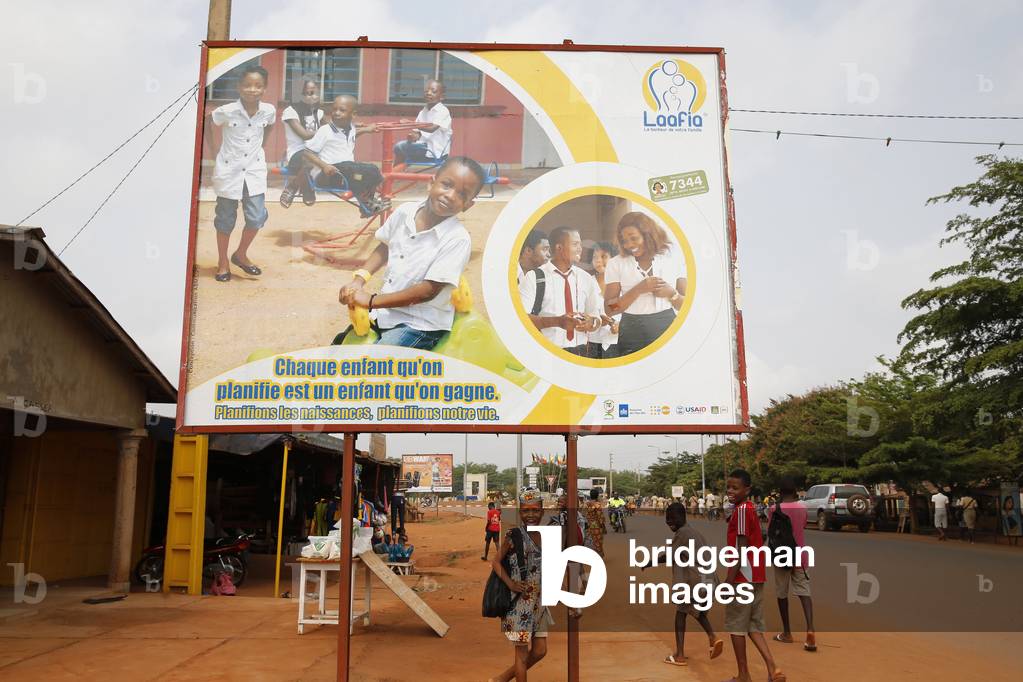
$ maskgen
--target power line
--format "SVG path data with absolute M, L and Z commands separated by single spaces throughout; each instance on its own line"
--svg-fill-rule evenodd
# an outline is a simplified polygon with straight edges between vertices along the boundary
M 734 108 L 728 107 L 730 112 L 812 116 L 841 117 L 874 118 L 916 119 L 951 120 L 1023 120 L 1023 116 L 1011 115 L 946 115 L 912 114 L 867 113 L 847 112 L 829 112 L 790 110 L 753 109 Z
M 140 164 L 161 138 L 167 130 L 190 103 L 190 99 L 185 99 L 181 106 L 164 126 L 138 159 L 129 169 L 119 182 L 103 200 L 82 226 L 62 248 L 58 253 L 59 258 L 64 252 L 86 228 Z
M 92 172 L 108 160 L 145 130 L 154 123 L 183 98 L 187 97 L 198 90 L 198 84 L 193 84 L 190 88 L 176 98 L 147 123 L 116 147 L 92 167 L 87 170 L 71 183 L 23 218 L 17 222 L 15 226 L 19 226 L 50 204 L 77 184 Z
M 1008 146 L 1023 146 L 1023 143 L 1015 142 L 972 141 L 964 140 L 931 139 L 888 137 L 881 137 L 793 131 L 735 128 L 730 128 L 731 131 L 774 135 L 777 140 L 783 135 L 807 137 L 858 140 L 885 142 L 887 146 L 894 142 L 959 145 L 993 146 L 999 149 Z

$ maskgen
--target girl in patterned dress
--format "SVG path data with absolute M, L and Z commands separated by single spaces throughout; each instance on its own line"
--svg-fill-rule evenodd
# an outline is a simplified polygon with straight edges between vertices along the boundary
M 511 609 L 501 621 L 501 632 L 513 643 L 515 652 L 513 664 L 497 676 L 490 678 L 490 682 L 527 682 L 527 670 L 546 656 L 548 628 L 554 622 L 549 609 L 541 604 L 541 550 L 539 533 L 526 531 L 526 527 L 539 525 L 543 515 L 543 501 L 538 491 L 526 490 L 519 498 L 519 526 L 510 530 L 492 561 L 493 569 L 517 597 Z M 525 568 L 525 579 L 520 579 L 521 573 L 512 533 L 520 534 Z M 508 571 L 503 563 L 507 560 Z

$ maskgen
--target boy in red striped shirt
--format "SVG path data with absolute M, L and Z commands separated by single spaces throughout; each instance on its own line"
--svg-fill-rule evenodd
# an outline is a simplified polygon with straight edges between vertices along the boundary
M 725 628 L 730 634 L 738 668 L 734 682 L 750 682 L 751 678 L 747 660 L 745 639 L 747 634 L 764 660 L 771 682 L 783 682 L 787 679 L 782 671 L 776 667 L 764 635 L 765 627 L 763 612 L 763 586 L 766 579 L 766 571 L 757 554 L 753 554 L 751 565 L 741 560 L 728 569 L 726 582 L 733 584 L 752 583 L 755 598 L 748 604 L 741 604 L 734 600 L 726 605 Z M 749 473 L 742 469 L 736 469 L 729 474 L 726 483 L 726 493 L 730 502 L 735 505 L 728 523 L 727 534 L 727 544 L 737 549 L 741 556 L 744 547 L 759 548 L 763 547 L 763 537 L 755 505 L 748 499 L 751 489 L 751 478 Z

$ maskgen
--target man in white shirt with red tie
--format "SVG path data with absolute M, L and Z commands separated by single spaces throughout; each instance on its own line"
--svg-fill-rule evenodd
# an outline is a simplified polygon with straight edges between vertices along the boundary
M 589 333 L 597 330 L 601 324 L 602 300 L 596 279 L 578 266 L 582 253 L 582 244 L 579 232 L 573 228 L 561 226 L 554 229 L 550 234 L 551 260 L 534 270 L 526 272 L 519 283 L 520 298 L 532 322 L 550 342 L 568 352 L 585 357 Z M 543 294 L 537 307 L 538 271 L 542 273 Z

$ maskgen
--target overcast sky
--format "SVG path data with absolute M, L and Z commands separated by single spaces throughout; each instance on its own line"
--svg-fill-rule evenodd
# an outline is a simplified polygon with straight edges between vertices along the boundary
M 346 39 L 533 42 L 723 46 L 727 52 L 728 88 L 731 107 L 875 113 L 1020 114 L 1023 110 L 1023 43 L 1017 37 L 1023 14 L 1017 2 L 728 3 L 724 2 L 638 3 L 604 0 L 496 3 L 234 1 L 232 39 Z M 926 199 L 978 175 L 972 158 L 993 148 L 813 139 L 734 132 L 731 146 L 751 407 L 758 412 L 773 398 L 858 375 L 876 367 L 874 357 L 897 352 L 896 336 L 909 316 L 898 305 L 904 296 L 926 284 L 928 274 L 962 254 L 937 246 L 952 207 L 924 205 Z M 0 223 L 15 223 L 98 160 L 198 79 L 199 42 L 206 36 L 207 1 L 48 2 L 39 0 L 10 7 L 0 28 L 0 117 L 5 123 Z M 61 257 L 173 382 L 177 382 L 195 114 L 192 103 L 127 183 Z M 922 138 L 1023 142 L 1023 122 L 816 118 L 734 113 L 732 127 Z M 85 181 L 25 224 L 44 227 L 51 246 L 60 251 L 158 132 L 152 128 Z M 675 449 L 670 438 L 600 436 L 581 440 L 581 466 L 607 466 L 608 452 L 615 452 L 615 467 L 645 465 L 659 449 Z M 462 452 L 462 436 L 389 437 L 389 452 Z M 514 460 L 514 437 L 471 436 L 470 458 L 510 466 Z M 561 439 L 526 437 L 526 452 L 562 452 Z M 677 445 L 698 451 L 699 439 L 687 436 Z

